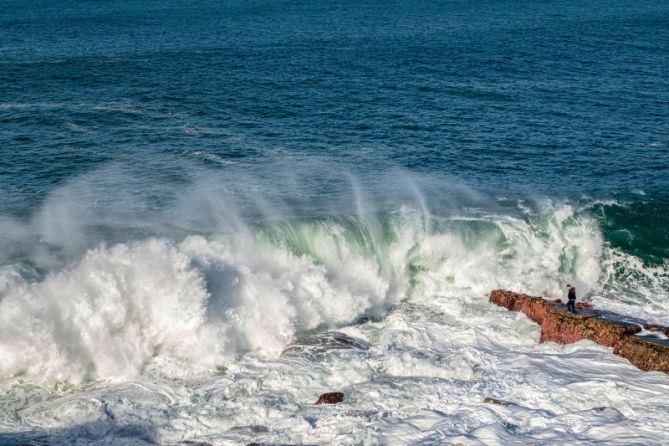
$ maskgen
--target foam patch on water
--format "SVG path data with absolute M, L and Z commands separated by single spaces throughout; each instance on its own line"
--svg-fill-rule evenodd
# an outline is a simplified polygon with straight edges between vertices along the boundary
M 539 327 L 520 315 L 489 306 L 470 306 L 469 319 L 455 318 L 445 311 L 451 307 L 451 299 L 435 298 L 432 306 L 401 303 L 383 321 L 367 323 L 343 329 L 352 336 L 370 341 L 369 350 L 332 350 L 312 361 L 306 356 L 269 358 L 248 354 L 214 375 L 190 380 L 170 380 L 149 373 L 128 383 L 94 385 L 55 393 L 43 387 L 3 384 L 3 425 L 41 426 L 41 434 L 53 444 L 120 442 L 174 444 L 191 441 L 225 444 L 267 443 L 272 444 L 413 444 L 417 443 L 466 444 L 602 444 L 625 445 L 630 441 L 659 446 L 669 439 L 666 417 L 669 410 L 668 379 L 664 374 L 642 372 L 601 346 L 585 341 L 573 345 L 537 344 Z M 345 392 L 345 403 L 334 406 L 317 406 L 313 404 L 320 393 L 335 390 Z M 483 402 L 489 396 L 505 402 L 505 406 Z M 22 408 L 14 413 L 6 410 L 10 408 Z

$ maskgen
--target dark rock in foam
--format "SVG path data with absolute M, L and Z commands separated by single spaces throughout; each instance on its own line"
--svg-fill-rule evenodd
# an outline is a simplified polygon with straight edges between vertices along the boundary
M 503 406 L 508 406 L 512 403 L 506 401 L 488 397 L 489 398 L 485 398 L 484 401 L 486 403 L 498 405 Z
M 332 392 L 328 393 L 325 393 L 319 396 L 318 400 L 314 403 L 318 405 L 323 404 L 337 404 L 343 402 L 344 398 L 344 394 L 340 392 Z

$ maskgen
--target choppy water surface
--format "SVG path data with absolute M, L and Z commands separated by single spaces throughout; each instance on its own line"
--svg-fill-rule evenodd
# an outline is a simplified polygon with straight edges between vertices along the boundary
M 454 444 L 668 444 L 669 377 L 642 371 L 590 341 L 566 346 L 538 343 L 539 328 L 523 316 L 487 304 L 489 291 L 497 287 L 560 298 L 568 281 L 599 307 L 662 324 L 669 324 L 669 57 L 669 8 L 660 2 L 588 2 L 452 1 L 327 3 L 310 1 L 200 2 L 4 2 L 0 16 L 0 444 Z M 313 406 L 320 392 L 344 391 L 344 405 Z M 488 396 L 510 402 L 507 407 L 483 403 Z M 349 335 L 324 338 L 332 329 Z

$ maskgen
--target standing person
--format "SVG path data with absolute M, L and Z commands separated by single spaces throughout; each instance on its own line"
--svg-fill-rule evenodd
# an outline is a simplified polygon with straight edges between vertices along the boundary
M 576 300 L 576 292 L 575 288 L 571 284 L 567 284 L 568 292 L 568 297 L 567 310 L 574 314 L 576 314 L 575 302 Z

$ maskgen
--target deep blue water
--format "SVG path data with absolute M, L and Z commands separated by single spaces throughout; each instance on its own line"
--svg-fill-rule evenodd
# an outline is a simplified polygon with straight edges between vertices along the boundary
M 287 173 L 309 176 L 309 192 L 326 202 L 337 189 L 334 171 L 350 171 L 369 183 L 389 169 L 400 168 L 450 184 L 455 181 L 488 196 L 526 196 L 579 199 L 584 196 L 625 200 L 637 208 L 608 222 L 615 230 L 630 230 L 646 241 L 642 248 L 662 258 L 667 252 L 669 155 L 669 3 L 653 1 L 418 1 L 414 2 L 230 1 L 105 1 L 4 1 L 0 12 L 0 212 L 6 216 L 31 216 L 60 188 L 86 175 L 106 178 L 93 194 L 81 194 L 80 205 L 108 207 L 126 193 L 147 209 L 159 209 L 203 171 L 268 178 L 267 194 L 284 195 L 284 183 L 270 181 Z M 613 243 L 629 243 L 628 239 L 612 238 Z

